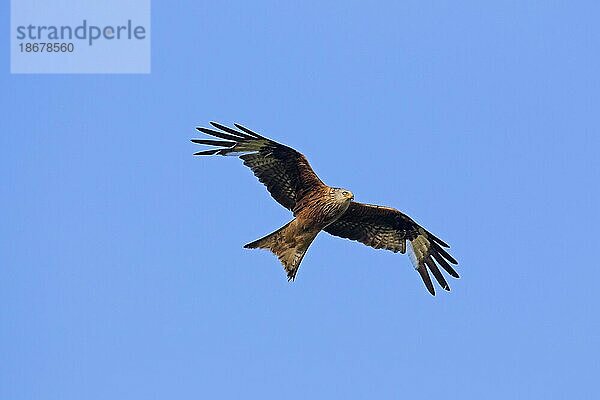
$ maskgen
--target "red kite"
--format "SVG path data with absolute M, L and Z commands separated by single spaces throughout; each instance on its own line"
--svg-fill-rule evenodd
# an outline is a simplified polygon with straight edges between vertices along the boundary
M 353 193 L 346 189 L 331 187 L 323 183 L 311 168 L 305 156 L 298 151 L 262 136 L 239 124 L 235 124 L 236 130 L 211 121 L 213 129 L 198 127 L 196 130 L 223 140 L 193 139 L 194 143 L 216 147 L 209 150 L 199 151 L 193 155 L 235 155 L 242 159 L 277 202 L 294 213 L 294 219 L 274 232 L 244 246 L 251 249 L 258 248 L 267 249 L 276 254 L 287 272 L 288 280 L 294 281 L 300 264 L 311 243 L 322 230 L 332 235 L 358 241 L 373 248 L 405 253 L 408 239 L 410 258 L 428 290 L 434 296 L 435 291 L 428 272 L 428 268 L 444 290 L 451 290 L 437 265 L 455 278 L 460 277 L 450 264 L 459 264 L 444 248 L 449 247 L 446 243 L 429 232 L 403 213 L 392 208 L 355 202 Z

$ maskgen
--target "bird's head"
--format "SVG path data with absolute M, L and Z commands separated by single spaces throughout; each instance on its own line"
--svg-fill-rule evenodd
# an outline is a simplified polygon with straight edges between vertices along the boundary
M 355 198 L 352 192 L 346 189 L 340 188 L 335 188 L 333 192 L 334 192 L 335 197 L 336 201 L 341 202 L 351 201 Z

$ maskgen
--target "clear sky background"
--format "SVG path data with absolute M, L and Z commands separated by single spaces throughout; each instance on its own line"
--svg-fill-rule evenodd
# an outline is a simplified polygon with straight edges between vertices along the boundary
M 538 399 L 597 398 L 600 341 L 598 239 L 600 97 L 599 6 L 592 1 L 406 2 L 372 5 L 357 2 L 286 4 L 279 2 L 153 2 L 151 75 L 9 75 L 8 36 L 2 41 L 0 168 L 0 399 L 340 398 L 481 399 L 532 398 Z M 295 283 L 288 283 L 277 259 L 268 252 L 242 249 L 242 245 L 282 226 L 291 217 L 235 158 L 193 158 L 195 127 L 212 121 L 243 124 L 305 153 L 324 182 L 352 189 L 358 201 L 390 205 L 404 211 L 452 245 L 462 278 L 449 281 L 453 292 L 430 296 L 406 257 L 321 234 L 307 253 Z M 8 26 L 8 2 L 2 3 L 2 21 Z

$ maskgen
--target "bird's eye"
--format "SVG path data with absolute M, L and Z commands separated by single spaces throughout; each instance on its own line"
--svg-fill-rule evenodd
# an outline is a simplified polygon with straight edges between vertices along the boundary
M 347 191 L 343 191 L 342 193 L 345 197 L 346 196 L 349 194 Z

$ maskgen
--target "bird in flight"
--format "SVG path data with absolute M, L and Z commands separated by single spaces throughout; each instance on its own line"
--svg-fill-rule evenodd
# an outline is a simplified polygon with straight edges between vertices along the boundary
M 283 265 L 289 281 L 294 281 L 301 262 L 311 243 L 322 230 L 332 235 L 357 241 L 373 248 L 405 253 L 408 247 L 410 259 L 431 295 L 435 295 L 435 290 L 428 272 L 429 270 L 443 289 L 450 291 L 449 286 L 439 267 L 455 278 L 460 277 L 450 264 L 459 264 L 445 249 L 450 246 L 418 224 L 408 216 L 393 208 L 355 202 L 353 193 L 347 189 L 331 187 L 323 183 L 312 169 L 304 155 L 294 149 L 264 137 L 237 123 L 234 129 L 215 122 L 210 122 L 215 129 L 201 127 L 195 128 L 200 132 L 220 139 L 192 139 L 193 143 L 212 147 L 193 154 L 200 156 L 208 155 L 239 156 L 243 162 L 265 186 L 275 200 L 293 213 L 294 219 L 279 229 L 243 247 L 251 249 L 268 249 L 276 255 Z

